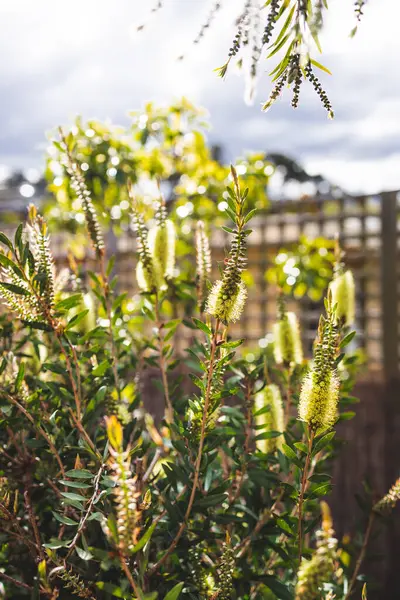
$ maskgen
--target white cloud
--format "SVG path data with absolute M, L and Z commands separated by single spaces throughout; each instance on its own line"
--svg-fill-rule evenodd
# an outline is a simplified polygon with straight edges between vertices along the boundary
M 353 1 L 332 0 L 322 44 L 326 52 L 323 61 L 335 74 L 321 77 L 333 101 L 337 117 L 334 122 L 328 122 L 317 98 L 310 89 L 303 89 L 301 107 L 295 113 L 289 106 L 289 92 L 267 115 L 260 112 L 260 102 L 269 95 L 270 85 L 267 77 L 262 77 L 256 105 L 248 109 L 242 102 L 243 82 L 231 73 L 225 82 L 218 79 L 212 69 L 223 63 L 232 38 L 232 4 L 240 5 L 240 0 L 230 0 L 221 11 L 203 43 L 194 48 L 191 43 L 211 2 L 207 0 L 164 0 L 165 8 L 153 16 L 140 35 L 133 34 L 137 25 L 146 21 L 151 0 L 119 0 L 113 3 L 103 0 L 71 0 L 64 2 L 43 0 L 4 0 L 0 5 L 1 30 L 0 53 L 8 58 L 0 63 L 0 91 L 2 98 L 0 121 L 0 162 L 20 166 L 39 165 L 45 143 L 44 131 L 81 113 L 85 117 L 111 118 L 117 122 L 126 121 L 126 112 L 150 100 L 167 103 L 184 94 L 209 109 L 213 126 L 211 139 L 225 146 L 229 159 L 247 149 L 286 152 L 350 190 L 377 191 L 381 188 L 400 188 L 400 161 L 397 142 L 400 132 L 400 80 L 397 75 L 397 58 L 400 52 L 400 37 L 397 33 L 400 7 L 394 0 L 382 0 L 367 3 L 363 20 L 354 40 L 347 36 L 354 23 Z M 188 56 L 183 62 L 175 58 L 188 49 Z

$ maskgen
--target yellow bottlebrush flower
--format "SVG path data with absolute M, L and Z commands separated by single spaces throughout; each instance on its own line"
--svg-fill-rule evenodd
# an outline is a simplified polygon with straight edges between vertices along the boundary
M 317 432 L 321 432 L 333 426 L 337 417 L 337 407 L 339 396 L 339 380 L 335 371 L 325 374 L 321 378 L 314 368 L 307 373 L 303 381 L 300 395 L 299 410 L 299 418 L 309 424 L 312 429 Z
M 228 323 L 237 321 L 240 317 L 242 313 L 247 295 L 247 291 L 244 283 L 240 280 L 233 292 L 231 292 L 225 288 L 223 280 L 218 280 L 213 286 L 209 294 L 207 302 L 206 311 L 217 319 L 218 319 L 227 324 Z
M 377 503 L 375 505 L 373 509 L 374 511 L 382 514 L 386 514 L 391 512 L 396 505 L 399 500 L 400 502 L 400 477 L 394 484 L 386 495 Z
M 196 284 L 198 300 L 198 305 L 200 310 L 204 310 L 204 303 L 206 291 L 207 280 L 211 273 L 211 255 L 209 241 L 204 229 L 204 224 L 202 221 L 198 221 L 196 229 L 196 235 L 195 239 L 196 243 Z
M 165 219 L 152 228 L 149 232 L 148 241 L 150 253 L 154 263 L 159 264 L 159 269 L 163 277 L 167 279 L 172 279 L 174 275 L 175 261 L 175 249 L 176 235 L 174 223 L 169 219 Z
M 333 425 L 336 419 L 340 382 L 337 375 L 335 362 L 337 354 L 338 331 L 335 314 L 330 303 L 328 303 L 327 316 L 321 316 L 317 340 L 314 346 L 314 356 L 313 366 L 304 378 L 301 390 L 298 410 L 300 419 L 306 422 L 314 432 L 319 433 L 327 429 Z
M 298 573 L 298 579 L 296 587 L 296 600 L 315 600 L 321 597 L 324 584 L 331 582 L 334 575 L 337 550 L 337 542 L 332 525 L 332 519 L 328 505 L 322 501 L 321 506 L 323 518 L 322 524 L 322 528 L 316 532 L 317 542 L 317 546 L 311 560 L 302 560 Z
M 231 173 L 234 184 L 234 190 L 228 188 L 230 208 L 230 216 L 234 222 L 237 230 L 227 229 L 233 235 L 232 239 L 229 254 L 225 260 L 225 264 L 221 280 L 214 283 L 207 300 L 206 311 L 226 325 L 239 319 L 243 310 L 247 295 L 247 291 L 241 276 L 246 266 L 246 239 L 252 230 L 244 229 L 251 217 L 252 213 L 244 214 L 244 206 L 248 190 L 242 194 L 235 169 L 231 166 Z
M 264 427 L 257 429 L 257 435 L 266 431 L 273 431 L 284 432 L 284 413 L 281 395 L 278 386 L 274 384 L 266 385 L 260 392 L 255 395 L 255 402 L 254 409 L 256 413 L 267 406 L 271 409 L 259 415 L 255 414 L 255 425 Z M 283 440 L 283 435 L 274 438 L 256 440 L 256 445 L 257 449 L 264 453 L 269 453 L 281 448 Z
M 159 264 L 153 261 L 144 264 L 140 258 L 137 263 L 136 272 L 136 277 L 138 285 L 141 290 L 145 292 L 149 292 L 153 291 L 157 289 L 165 289 L 166 285 L 164 278 L 162 276 Z
M 274 343 L 274 357 L 277 364 L 301 364 L 303 361 L 303 353 L 298 320 L 294 312 L 284 312 L 280 319 L 273 327 Z
M 152 292 L 161 289 L 165 289 L 166 285 L 162 270 L 162 266 L 159 260 L 153 258 L 149 245 L 149 233 L 145 225 L 142 212 L 141 212 L 133 195 L 132 185 L 128 184 L 128 193 L 131 201 L 132 213 L 132 224 L 137 234 L 137 241 L 138 261 L 136 271 L 137 282 L 140 289 L 145 292 Z M 157 254 L 160 253 L 159 243 L 157 243 Z M 153 254 L 154 252 L 155 242 L 153 239 Z M 163 217 L 163 222 L 165 225 L 165 218 Z M 160 225 L 161 216 L 158 220 Z M 162 212 L 164 216 L 165 207 Z
M 141 493 L 138 488 L 137 476 L 132 474 L 129 448 L 126 450 L 123 449 L 123 430 L 121 425 L 115 415 L 106 418 L 107 433 L 110 444 L 110 453 L 111 457 L 109 461 L 110 475 L 115 484 L 113 491 L 116 516 L 116 528 L 117 538 L 108 530 L 109 537 L 114 537 L 114 541 L 124 555 L 127 555 L 134 547 L 137 542 L 141 527 L 140 528 L 141 514 L 143 509 L 140 502 Z
M 337 321 L 345 325 L 351 325 L 355 319 L 355 284 L 353 275 L 351 271 L 349 270 L 337 275 L 331 282 L 329 286 L 332 296 L 332 304 L 337 305 L 336 312 Z

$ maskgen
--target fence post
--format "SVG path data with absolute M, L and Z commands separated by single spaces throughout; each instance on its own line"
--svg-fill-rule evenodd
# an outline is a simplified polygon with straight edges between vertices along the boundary
M 381 400 L 385 420 L 384 441 L 384 458 L 383 469 L 386 481 L 385 490 L 379 491 L 384 494 L 398 477 L 399 467 L 397 459 L 400 439 L 400 412 L 398 399 L 400 388 L 399 357 L 398 305 L 397 228 L 397 192 L 386 192 L 381 195 L 381 237 L 382 311 L 383 370 L 384 376 L 383 396 Z M 395 521 L 386 531 L 384 540 L 386 553 L 385 566 L 382 575 L 384 585 L 383 598 L 387 599 L 396 597 L 400 597 L 400 581 L 398 577 L 398 558 L 400 550 L 400 527 Z
M 398 305 L 397 282 L 398 278 L 397 269 L 397 196 L 396 192 L 386 192 L 381 194 L 381 268 L 382 318 L 383 364 L 385 380 L 389 381 L 398 377 L 399 373 L 399 365 L 398 346 L 399 342 L 398 329 Z

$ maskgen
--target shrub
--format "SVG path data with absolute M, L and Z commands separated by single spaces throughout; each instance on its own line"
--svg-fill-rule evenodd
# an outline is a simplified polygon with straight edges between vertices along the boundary
M 345 314 L 328 293 L 311 360 L 302 359 L 297 327 L 280 297 L 278 323 L 287 327 L 278 344 L 291 347 L 296 336 L 296 353 L 281 348 L 279 360 L 263 349 L 251 364 L 240 357 L 241 340 L 230 339 L 229 324 L 240 317 L 247 296 L 242 274 L 246 267 L 246 242 L 253 210 L 246 209 L 247 197 L 232 167 L 226 214 L 233 224 L 224 228 L 233 240 L 219 279 L 209 288 L 210 254 L 205 227 L 199 224 L 196 235 L 197 275 L 185 281 L 174 270 L 174 229 L 161 198 L 157 205 L 156 229 L 148 230 L 132 186 L 128 187 L 132 222 L 138 241 L 138 262 L 143 314 L 149 327 L 139 335 L 125 294 L 119 292 L 112 274 L 114 260 L 107 261 L 103 234 L 82 172 L 70 150 L 71 139 L 62 138 L 59 147 L 85 218 L 95 264 L 87 280 L 71 258 L 68 274 L 55 269 L 46 221 L 31 206 L 27 223 L 18 227 L 13 241 L 1 233 L 2 295 L 11 312 L 2 314 L 1 410 L 0 575 L 8 597 L 175 599 L 179 597 L 225 599 L 275 598 L 282 599 L 348 598 L 354 589 L 375 515 L 390 510 L 398 499 L 398 484 L 370 513 L 369 527 L 355 569 L 350 568 L 335 537 L 329 507 L 322 503 L 322 527 L 320 500 L 329 494 L 331 465 L 337 450 L 334 427 L 337 420 L 354 416 L 348 409 L 356 368 L 355 357 L 343 353 L 353 334 L 338 314 Z M 144 391 L 150 377 L 163 396 L 164 416 L 158 420 L 148 412 L 149 400 Z M 185 331 L 186 353 L 179 353 L 177 341 Z M 183 296 L 172 319 L 167 307 Z

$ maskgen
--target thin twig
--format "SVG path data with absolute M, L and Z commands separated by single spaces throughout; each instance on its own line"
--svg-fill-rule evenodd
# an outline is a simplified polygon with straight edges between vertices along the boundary
M 100 264 L 101 280 L 105 302 L 106 312 L 109 325 L 108 326 L 111 346 L 112 368 L 115 384 L 117 392 L 118 400 L 121 401 L 121 395 L 120 382 L 118 372 L 118 354 L 114 338 L 112 323 L 112 308 L 110 304 L 110 292 L 109 279 L 106 272 L 105 261 L 105 252 L 102 252 L 100 259 Z
M 284 490 L 282 490 L 274 502 L 270 509 L 269 509 L 260 517 L 255 526 L 251 534 L 247 536 L 236 546 L 235 551 L 239 551 L 237 558 L 240 558 L 245 553 L 251 542 L 254 536 L 258 534 L 271 517 L 274 511 L 281 500 L 284 494 Z
M 207 376 L 207 381 L 200 437 L 198 452 L 196 460 L 192 487 L 187 508 L 182 522 L 175 537 L 168 548 L 160 559 L 153 566 L 149 571 L 149 575 L 154 574 L 164 562 L 177 545 L 187 525 L 190 514 L 192 509 L 199 480 L 202 457 L 205 438 L 207 418 L 211 394 L 212 381 L 214 370 L 215 353 L 216 353 L 220 321 L 217 319 L 211 345 L 209 366 Z
M 168 424 L 173 423 L 173 408 L 172 403 L 170 398 L 169 389 L 168 379 L 166 369 L 166 363 L 164 353 L 164 344 L 163 325 L 160 314 L 159 297 L 158 293 L 156 293 L 155 303 L 155 307 L 156 325 L 158 334 L 157 334 L 159 345 L 159 363 L 161 374 L 163 386 L 166 405 L 166 420 Z
M 246 428 L 245 432 L 244 455 L 244 459 L 239 479 L 236 490 L 230 502 L 231 506 L 239 498 L 246 475 L 248 466 L 246 458 L 249 453 L 250 449 L 250 443 L 252 431 L 252 407 L 251 398 L 253 391 L 253 386 L 249 380 L 247 381 L 245 398 L 246 406 Z
M 144 475 L 143 476 L 142 481 L 143 483 L 147 481 L 151 475 L 154 469 L 154 468 L 162 454 L 162 450 L 159 448 L 157 448 L 154 455 L 152 460 Z
M 37 524 L 35 515 L 32 507 L 30 495 L 28 490 L 25 490 L 24 494 L 25 506 L 29 517 L 29 521 L 31 525 L 34 535 L 36 544 L 38 549 L 38 553 L 41 560 L 44 558 L 43 548 L 40 535 Z
M 124 571 L 134 592 L 139 600 L 140 600 L 144 597 L 143 596 L 133 577 L 127 564 L 126 565 L 126 560 L 122 553 L 119 553 L 118 555 L 122 568 Z
M 86 431 L 82 424 L 80 420 L 78 420 L 73 411 L 70 408 L 70 413 L 73 420 L 78 430 L 81 435 L 86 441 L 100 462 L 102 461 L 102 458 L 100 454 L 97 450 L 93 442 Z
M 12 396 L 3 390 L 1 392 L 13 405 L 17 407 L 20 412 L 31 422 L 37 432 L 45 439 L 48 444 L 51 451 L 55 457 L 59 465 L 62 476 L 65 477 L 65 472 L 63 464 L 59 455 L 53 443 L 50 438 L 45 431 L 40 425 L 36 424 L 33 418 L 29 412 Z
M 375 516 L 374 512 L 371 510 L 369 517 L 366 530 L 364 537 L 363 543 L 355 567 L 349 586 L 348 591 L 345 597 L 345 600 L 348 600 L 351 596 L 353 592 L 360 569 L 364 560 L 372 530 L 374 522 Z
M 29 585 L 17 580 L 10 576 L 0 571 L 0 579 L 2 579 L 18 587 L 21 587 L 27 590 L 32 591 L 33 591 L 33 587 L 29 586 Z
M 85 513 L 80 522 L 76 533 L 71 543 L 70 543 L 68 551 L 65 558 L 66 562 L 72 553 L 77 544 L 82 533 L 85 527 L 87 521 L 90 515 L 94 504 L 98 496 L 99 490 L 100 479 L 103 472 L 106 466 L 105 464 L 101 464 L 93 482 L 94 490 Z
M 313 440 L 314 440 L 315 432 L 309 428 L 308 431 L 308 449 L 304 468 L 302 478 L 299 498 L 298 509 L 298 540 L 299 548 L 298 550 L 299 564 L 301 563 L 303 546 L 303 527 L 302 529 L 303 508 L 304 498 L 306 485 L 308 477 L 308 473 L 311 459 Z

